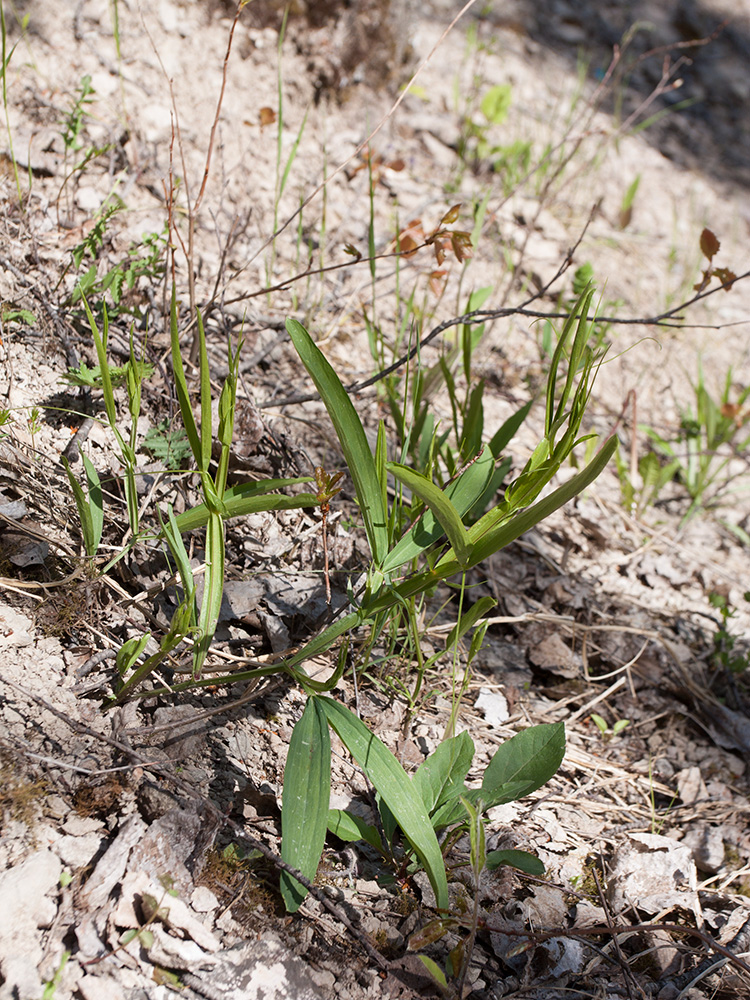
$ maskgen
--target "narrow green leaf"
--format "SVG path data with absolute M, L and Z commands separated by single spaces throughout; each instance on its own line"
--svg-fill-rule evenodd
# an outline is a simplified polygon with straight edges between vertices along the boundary
M 95 536 L 91 508 L 82 488 L 74 474 L 67 459 L 63 456 L 62 461 L 68 477 L 74 496 L 79 517 L 86 552 L 89 557 L 96 555 L 97 547 L 95 543 Z
M 492 598 L 486 596 L 479 599 L 460 619 L 449 634 L 446 643 L 446 648 L 450 649 L 453 646 L 461 639 L 463 635 L 490 611 L 498 603 Z
M 462 519 L 486 488 L 494 470 L 494 458 L 486 446 L 473 462 L 452 482 L 446 486 L 444 492 Z M 383 572 L 389 572 L 421 555 L 435 544 L 445 533 L 434 513 L 428 508 L 419 520 L 415 522 L 388 554 L 383 564 Z
M 440 488 L 419 472 L 399 463 L 387 463 L 388 470 L 427 505 L 436 517 L 447 536 L 459 565 L 463 568 L 467 564 L 470 557 L 470 550 L 466 540 L 466 531 L 458 512 L 446 494 Z
M 445 868 L 439 845 L 421 796 L 415 793 L 411 780 L 395 757 L 373 733 L 354 715 L 342 705 L 328 698 L 318 698 L 319 703 L 324 710 L 330 724 L 388 806 L 424 866 L 435 894 L 439 908 L 448 908 L 448 888 Z
M 333 835 L 346 842 L 352 842 L 363 840 L 382 853 L 383 849 L 380 835 L 375 827 L 367 823 L 360 817 L 347 811 L 338 809 L 329 810 L 327 823 L 328 829 Z
M 425 955 L 418 956 L 429 973 L 440 987 L 447 991 L 448 985 L 446 975 L 433 959 Z
M 361 422 L 350 399 L 337 375 L 303 326 L 291 317 L 286 323 L 292 342 L 323 400 L 335 429 L 354 484 L 374 562 L 379 567 L 385 557 L 388 545 L 387 516 L 382 497 L 381 486 L 374 459 Z
M 475 750 L 474 743 L 467 732 L 462 732 L 457 736 L 443 741 L 436 749 L 419 767 L 412 778 L 412 783 L 419 792 L 429 815 L 445 803 L 456 798 L 464 792 L 464 781 L 470 769 Z
M 471 566 L 476 565 L 486 558 L 508 545 L 586 488 L 605 469 L 617 446 L 617 441 L 613 436 L 600 450 L 588 466 L 562 486 L 531 507 L 514 516 L 510 521 L 502 520 L 497 524 L 497 509 L 489 512 L 469 529 L 468 540 L 471 547 Z M 376 595 L 362 607 L 363 615 L 372 616 L 429 588 L 439 580 L 449 578 L 460 572 L 461 568 L 452 551 L 448 551 L 433 569 L 415 574 L 402 583 Z
M 282 802 L 282 860 L 291 865 L 311 882 L 315 877 L 325 841 L 330 797 L 331 753 L 327 719 L 316 698 L 310 698 L 293 730 L 285 769 Z M 295 912 L 309 892 L 301 883 L 287 872 L 282 872 L 280 885 L 282 896 L 288 912 Z
M 489 801 L 501 787 L 511 782 L 523 783 L 525 789 L 521 795 L 526 795 L 545 784 L 557 771 L 563 759 L 565 751 L 565 734 L 564 723 L 559 723 L 533 726 L 518 733 L 499 747 L 483 775 L 482 792 Z
M 176 290 L 173 286 L 170 313 L 171 349 L 172 365 L 176 391 L 184 427 L 197 467 L 201 467 L 202 446 L 192 408 L 182 360 L 178 324 L 176 298 Z
M 211 459 L 212 445 L 212 417 L 210 373 L 205 340 L 205 332 L 201 312 L 197 311 L 197 323 L 199 338 L 200 406 L 201 415 L 200 422 L 200 454 L 198 458 L 198 468 L 201 473 L 207 473 Z
M 82 454 L 81 458 L 86 472 L 89 500 L 89 509 L 91 517 L 92 538 L 94 554 L 98 549 L 102 535 L 104 515 L 102 487 L 99 476 L 95 468 L 87 456 Z
M 223 518 L 218 514 L 211 514 L 208 521 L 206 534 L 204 586 L 198 622 L 199 632 L 199 639 L 194 648 L 193 663 L 193 675 L 198 678 L 212 641 L 218 621 L 223 591 L 225 560 Z
M 470 863 L 477 883 L 486 860 L 486 840 L 484 823 L 482 819 L 483 804 L 480 800 L 475 806 L 466 796 L 461 796 L 460 801 L 469 817 L 468 827 L 470 839 Z
M 314 494 L 306 493 L 289 496 L 277 495 L 270 495 L 271 491 L 282 487 L 311 481 L 311 477 L 303 477 L 295 479 L 282 479 L 263 481 L 259 483 L 242 484 L 228 488 L 225 492 L 222 501 L 226 511 L 225 518 L 242 516 L 263 511 L 295 509 L 319 506 L 319 501 Z M 177 516 L 176 521 L 180 531 L 185 532 L 205 526 L 208 521 L 210 512 L 207 504 L 203 503 Z
M 116 653 L 116 668 L 119 674 L 123 676 L 128 672 L 137 661 L 144 651 L 151 636 L 150 632 L 141 635 L 132 637 L 125 642 Z
M 510 849 L 492 851 L 487 854 L 486 861 L 487 870 L 494 870 L 503 864 L 517 869 L 527 874 L 537 876 L 543 876 L 545 872 L 545 866 L 537 857 L 525 851 Z

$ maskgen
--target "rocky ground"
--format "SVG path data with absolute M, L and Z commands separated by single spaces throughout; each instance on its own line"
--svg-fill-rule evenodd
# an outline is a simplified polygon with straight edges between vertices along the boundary
M 740 997 L 750 994 L 750 851 L 747 551 L 750 513 L 746 437 L 750 285 L 743 279 L 670 315 L 661 326 L 646 322 L 692 300 L 709 265 L 746 275 L 750 5 L 687 2 L 477 2 L 446 36 L 458 2 L 293 2 L 280 46 L 283 4 L 253 0 L 241 13 L 225 60 L 235 9 L 231 2 L 59 2 L 2 4 L 7 30 L 0 270 L 1 315 L 0 578 L 0 999 L 132 998 L 401 997 L 440 995 L 416 952 L 439 963 L 469 937 L 464 917 L 478 896 L 481 920 L 465 983 L 471 997 Z M 410 316 L 422 315 L 424 331 L 463 313 L 472 290 L 491 288 L 485 307 L 507 311 L 487 327 L 473 358 L 472 379 L 485 378 L 485 438 L 544 386 L 545 323 L 512 310 L 535 294 L 534 311 L 554 314 L 571 296 L 572 271 L 589 261 L 611 324 L 601 331 L 610 348 L 589 404 L 588 427 L 603 438 L 617 425 L 624 465 L 647 454 L 653 435 L 676 441 L 701 368 L 709 391 L 738 427 L 709 467 L 727 461 L 693 517 L 683 481 L 667 481 L 652 504 L 631 503 L 613 466 L 585 494 L 482 565 L 470 580 L 472 597 L 492 596 L 498 603 L 462 701 L 458 724 L 477 744 L 471 786 L 502 742 L 531 723 L 565 722 L 568 748 L 560 772 L 535 794 L 489 811 L 488 846 L 529 850 L 546 865 L 543 878 L 503 870 L 451 883 L 452 919 L 437 928 L 427 879 L 384 885 L 382 865 L 330 838 L 312 894 L 291 918 L 278 897 L 279 806 L 288 742 L 304 701 L 299 689 L 279 679 L 104 709 L 115 669 L 107 653 L 146 631 L 163 636 L 177 602 L 160 548 L 144 542 L 103 574 L 102 567 L 127 542 L 120 463 L 98 393 L 60 381 L 68 369 L 97 362 L 75 285 L 89 272 L 89 298 L 110 304 L 110 356 L 123 364 L 131 332 L 153 363 L 135 436 L 143 512 L 196 503 L 195 485 L 142 442 L 177 412 L 169 369 L 168 289 L 177 288 L 186 357 L 193 304 L 203 307 L 214 383 L 226 377 L 226 337 L 243 331 L 238 419 L 230 471 L 235 479 L 308 475 L 315 464 L 341 468 L 339 444 L 283 329 L 287 315 L 305 323 L 346 384 L 374 374 L 366 320 L 378 324 L 386 363 L 403 351 Z M 306 641 L 326 613 L 319 511 L 296 509 L 229 522 L 224 603 L 208 666 L 270 658 Z M 404 654 L 334 689 L 412 771 L 441 743 L 452 711 L 450 662 L 431 674 L 413 711 L 402 695 L 413 688 L 414 666 Z M 84 453 L 105 480 L 106 517 L 97 575 L 83 560 L 78 512 L 60 458 Z M 367 567 L 367 550 L 348 482 L 327 518 L 334 602 Z M 460 203 L 456 228 L 476 233 L 473 258 L 436 263 L 431 248 L 395 260 Z M 337 744 L 331 806 L 368 801 L 368 783 Z M 426 654 L 439 649 L 457 612 L 447 587 L 437 593 L 422 635 Z M 542 431 L 543 407 L 537 403 L 509 450 L 519 470 Z M 382 393 L 371 387 L 353 398 L 370 431 L 390 416 Z M 508 111 L 493 124 L 480 107 L 490 87 L 510 85 Z M 722 243 L 710 264 L 700 246 L 705 228 Z M 373 276 L 367 262 L 370 219 L 379 260 Z M 438 394 L 434 410 L 449 422 L 450 402 Z M 445 347 L 436 341 L 423 351 L 431 366 Z M 165 270 L 169 216 L 175 265 Z M 196 531 L 190 554 L 200 566 L 203 538 Z M 401 88 L 429 55 L 408 93 Z

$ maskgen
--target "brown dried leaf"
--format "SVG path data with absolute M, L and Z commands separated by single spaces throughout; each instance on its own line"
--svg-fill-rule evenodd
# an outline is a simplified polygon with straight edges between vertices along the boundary
M 259 109 L 258 115 L 261 128 L 276 123 L 276 112 L 271 107 L 265 106 Z

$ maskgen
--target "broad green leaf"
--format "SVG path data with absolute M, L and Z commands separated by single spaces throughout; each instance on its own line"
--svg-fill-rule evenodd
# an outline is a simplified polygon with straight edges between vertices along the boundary
M 375 735 L 354 715 L 342 705 L 328 698 L 317 698 L 331 725 L 392 812 L 405 836 L 409 841 L 424 866 L 435 894 L 439 908 L 447 908 L 449 903 L 446 873 L 441 851 L 421 796 L 415 793 L 411 780 L 395 757 Z
M 412 777 L 412 783 L 419 792 L 428 813 L 432 814 L 435 809 L 464 792 L 464 781 L 470 769 L 475 750 L 472 739 L 466 731 L 457 736 L 444 740 L 436 749 L 419 767 Z
M 511 782 L 524 784 L 525 789 L 521 794 L 526 795 L 545 784 L 557 771 L 563 759 L 565 751 L 565 736 L 564 723 L 559 723 L 533 726 L 518 733 L 499 747 L 484 773 L 482 783 L 482 793 L 487 800 L 493 800 L 500 789 Z
M 88 492 L 89 509 L 91 517 L 91 527 L 93 535 L 93 549 L 94 553 L 98 550 L 101 539 L 103 528 L 104 515 L 102 490 L 99 476 L 94 466 L 87 456 L 82 454 L 81 456 L 86 475 Z
M 486 866 L 488 870 L 494 870 L 503 864 L 517 869 L 527 874 L 537 876 L 543 876 L 545 872 L 545 865 L 535 856 L 522 850 L 507 849 L 509 850 L 496 850 L 488 853 L 486 859 Z
M 481 802 L 483 812 L 496 805 L 514 801 L 526 794 L 528 786 L 526 782 L 520 781 L 513 781 L 498 787 L 491 796 L 483 788 L 463 789 L 461 798 L 465 798 L 476 807 Z M 438 808 L 432 816 L 433 827 L 437 830 L 466 821 L 466 810 L 459 798 L 448 801 Z
M 284 777 L 282 801 L 282 860 L 294 867 L 311 882 L 315 877 L 325 841 L 330 798 L 331 752 L 327 718 L 316 699 L 310 698 L 300 719 L 295 725 L 290 742 Z M 282 896 L 288 912 L 295 912 L 309 891 L 290 874 L 282 871 L 280 883 Z
M 389 572 L 421 555 L 444 536 L 444 530 L 432 510 L 428 508 L 420 518 L 410 528 L 388 554 L 383 565 L 384 572 Z M 486 446 L 473 462 L 452 482 L 447 485 L 444 492 L 462 518 L 485 490 L 488 482 L 493 474 L 494 460 L 489 450 Z
M 382 853 L 383 849 L 380 835 L 375 827 L 367 823 L 360 817 L 347 811 L 338 809 L 329 809 L 327 825 L 330 832 L 341 840 L 348 842 L 363 840 Z
M 374 459 L 361 422 L 350 399 L 337 375 L 302 325 L 296 320 L 289 318 L 286 323 L 292 342 L 323 400 L 335 429 L 355 488 L 374 562 L 379 568 L 386 556 L 388 544 L 387 516 L 382 497 L 381 485 Z
M 462 567 L 468 562 L 470 551 L 466 541 L 466 532 L 459 513 L 445 493 L 425 476 L 406 466 L 398 463 L 388 463 L 387 469 L 414 494 L 428 506 L 440 524 L 445 533 L 459 563 Z

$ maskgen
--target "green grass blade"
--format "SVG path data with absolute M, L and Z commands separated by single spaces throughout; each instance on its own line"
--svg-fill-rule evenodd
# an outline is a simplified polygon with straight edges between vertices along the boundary
M 329 698 L 318 698 L 330 724 L 364 772 L 390 810 L 424 866 L 436 896 L 438 908 L 447 908 L 449 904 L 446 872 L 439 845 L 421 796 L 415 793 L 411 780 L 395 757 L 375 735 L 354 715 L 342 705 Z
M 205 341 L 205 332 L 201 314 L 198 310 L 197 317 L 197 323 L 199 335 L 200 404 L 201 419 L 200 424 L 200 443 L 201 447 L 198 466 L 201 473 L 207 473 L 211 459 L 212 443 L 212 425 L 210 372 Z
M 327 718 L 317 699 L 310 698 L 299 721 L 295 725 L 292 735 L 285 769 L 282 802 L 282 860 L 293 866 L 310 881 L 314 879 L 323 849 L 327 827 L 330 797 L 331 753 Z M 296 912 L 309 891 L 289 873 L 282 871 L 280 883 L 281 893 L 288 912 Z
M 326 407 L 337 434 L 356 492 L 375 565 L 379 568 L 386 555 L 388 544 L 387 519 L 376 465 L 361 422 L 350 399 L 337 375 L 302 325 L 296 320 L 289 318 L 285 323 L 296 350 L 316 386 Z
M 109 367 L 106 354 L 108 335 L 108 317 L 105 305 L 103 303 L 103 334 L 100 334 L 96 321 L 85 297 L 83 302 L 95 346 L 99 366 L 106 412 L 110 425 L 114 429 L 117 423 L 117 416 L 113 390 Z

